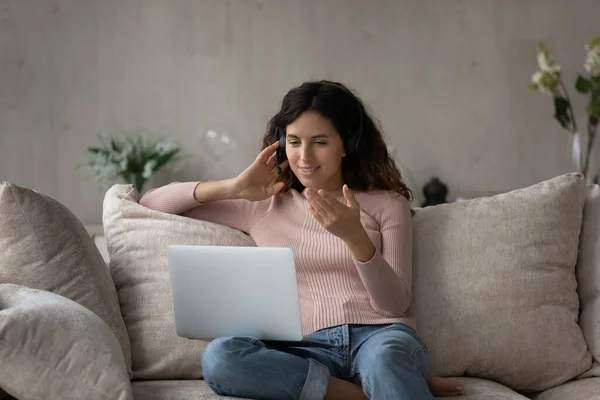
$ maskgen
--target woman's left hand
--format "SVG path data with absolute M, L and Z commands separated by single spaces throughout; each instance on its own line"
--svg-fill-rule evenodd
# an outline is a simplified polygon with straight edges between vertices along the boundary
M 315 218 L 324 228 L 344 241 L 348 247 L 354 259 L 361 262 L 366 262 L 372 258 L 376 250 L 360 220 L 360 205 L 347 185 L 343 185 L 343 193 L 346 200 L 346 205 L 340 202 L 322 190 L 316 191 L 309 189 L 305 191 L 308 202 L 308 209 Z
M 346 204 L 342 203 L 323 190 L 316 191 L 312 189 L 307 189 L 305 193 L 308 201 L 308 209 L 318 222 L 328 231 L 346 241 L 363 234 L 364 229 L 360 220 L 360 206 L 354 195 L 347 185 L 343 185 L 343 193 L 346 200 Z

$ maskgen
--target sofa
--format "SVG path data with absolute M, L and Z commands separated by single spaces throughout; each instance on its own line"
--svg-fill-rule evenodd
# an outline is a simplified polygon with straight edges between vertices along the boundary
M 200 357 L 206 342 L 178 337 L 175 332 L 166 251 L 169 244 L 255 246 L 249 235 L 231 228 L 147 209 L 139 204 L 140 195 L 133 185 L 116 184 L 104 195 L 103 222 L 110 259 L 108 267 L 81 222 L 63 205 L 43 193 L 8 182 L 0 182 L 0 387 L 4 397 L 24 400 L 83 399 L 201 400 L 218 398 L 203 381 Z M 584 176 L 573 172 L 500 195 L 416 209 L 413 219 L 413 302 L 409 312 L 428 347 L 433 371 L 436 375 L 457 377 L 468 391 L 468 399 L 600 400 L 600 186 L 586 183 Z

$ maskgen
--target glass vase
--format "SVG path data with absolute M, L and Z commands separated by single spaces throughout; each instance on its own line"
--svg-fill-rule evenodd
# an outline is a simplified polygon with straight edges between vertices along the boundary
M 570 169 L 575 172 L 583 172 L 583 162 L 582 145 L 581 136 L 578 131 L 571 134 L 570 140 L 569 151 L 570 165 Z

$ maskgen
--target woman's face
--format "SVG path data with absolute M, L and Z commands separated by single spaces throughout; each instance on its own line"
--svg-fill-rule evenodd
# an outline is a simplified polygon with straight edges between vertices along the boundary
M 305 187 L 317 190 L 322 189 L 327 191 L 340 190 L 344 184 L 342 175 L 341 162 L 345 154 L 343 142 L 332 123 L 315 111 L 309 111 L 302 114 L 292 123 L 286 127 L 286 153 L 291 170 Z

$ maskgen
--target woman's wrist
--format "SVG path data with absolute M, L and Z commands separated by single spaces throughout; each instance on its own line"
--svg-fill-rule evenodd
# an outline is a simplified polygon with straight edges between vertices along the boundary
M 372 259 L 375 253 L 376 249 L 365 229 L 361 227 L 361 229 L 354 234 L 348 237 L 343 239 L 349 249 L 351 253 L 353 258 L 357 261 L 362 262 L 366 262 Z
M 199 182 L 194 189 L 194 197 L 199 203 L 214 201 L 239 198 L 235 179 L 227 179 L 225 180 L 215 181 Z

